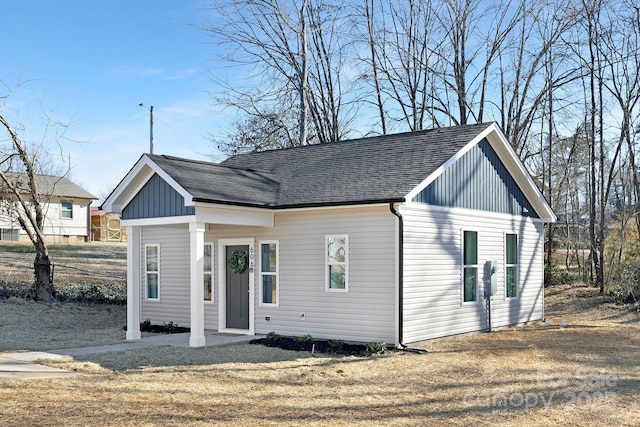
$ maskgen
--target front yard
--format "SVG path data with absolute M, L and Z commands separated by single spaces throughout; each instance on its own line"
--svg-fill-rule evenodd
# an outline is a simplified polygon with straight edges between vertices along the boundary
M 522 327 L 425 343 L 426 354 L 399 352 L 369 357 L 330 357 L 247 344 L 220 348 L 164 348 L 104 354 L 45 362 L 49 365 L 80 371 L 76 378 L 2 382 L 0 424 L 6 426 L 112 425 L 125 426 L 170 425 L 489 425 L 640 425 L 639 403 L 640 383 L 640 324 L 636 310 L 603 302 L 594 289 L 576 285 L 547 288 L 546 307 L 548 326 L 540 322 Z M 93 345 L 121 340 L 124 336 L 125 311 L 123 306 L 93 306 L 55 303 L 48 305 L 14 300 L 0 302 L 1 352 L 69 346 Z M 31 337 L 21 342 L 17 335 L 6 341 L 6 330 L 30 325 L 23 334 Z M 19 321 L 10 319 L 8 313 L 21 316 Z M 47 317 L 54 312 L 59 314 L 58 321 Z

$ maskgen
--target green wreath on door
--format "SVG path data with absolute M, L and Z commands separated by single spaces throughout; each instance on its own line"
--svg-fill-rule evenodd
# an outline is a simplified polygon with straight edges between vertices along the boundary
M 247 266 L 247 253 L 241 250 L 237 250 L 232 252 L 230 257 L 228 261 L 228 264 L 234 274 L 241 274 L 246 270 Z

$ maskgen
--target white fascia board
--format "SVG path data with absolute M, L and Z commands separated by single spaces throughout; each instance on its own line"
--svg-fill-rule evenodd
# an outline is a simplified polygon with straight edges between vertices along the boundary
M 383 207 L 388 209 L 389 203 L 372 203 L 368 204 L 350 204 L 338 205 L 318 206 L 308 207 L 292 208 L 280 209 L 274 211 L 276 212 L 298 212 L 311 211 L 334 210 L 355 209 L 364 208 L 368 208 Z
M 199 203 L 196 206 L 196 215 L 145 218 L 122 220 L 122 226 L 147 226 L 179 224 L 194 223 L 219 224 L 245 226 L 274 227 L 274 212 L 269 210 L 262 209 L 221 205 L 210 205 Z
M 199 222 L 214 224 L 241 225 L 249 226 L 274 227 L 274 210 L 249 207 L 201 203 L 196 203 L 196 221 Z
M 539 217 L 544 222 L 555 222 L 557 218 L 550 206 L 540 191 L 538 187 L 511 145 L 498 126 L 494 123 L 492 126 L 494 131 L 486 137 L 489 142 L 507 168 L 507 169 L 535 210 Z
M 195 222 L 196 215 L 188 215 L 186 216 L 155 217 L 153 218 L 144 218 L 121 220 L 121 224 L 123 227 L 128 226 L 148 226 L 165 225 L 186 224 Z
M 110 212 L 114 212 L 121 213 L 123 208 L 129 203 L 152 176 L 156 173 L 180 194 L 184 198 L 186 206 L 193 206 L 192 196 L 181 186 L 145 154 L 137 162 L 103 203 L 103 210 Z
M 555 222 L 556 217 L 535 183 L 506 138 L 495 122 L 494 122 L 477 135 L 473 139 L 404 197 L 406 201 L 410 201 L 442 174 L 447 169 L 457 161 L 465 154 L 481 141 L 486 138 L 494 149 L 505 166 L 536 211 L 540 218 L 544 222 Z

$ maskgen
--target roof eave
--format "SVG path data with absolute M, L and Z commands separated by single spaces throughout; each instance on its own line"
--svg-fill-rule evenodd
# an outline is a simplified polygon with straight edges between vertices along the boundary
M 193 203 L 205 203 L 244 207 L 268 209 L 271 210 L 282 210 L 295 209 L 312 208 L 335 207 L 357 206 L 377 204 L 401 203 L 406 200 L 402 197 L 397 198 L 375 199 L 333 202 L 320 202 L 304 203 L 276 205 L 277 204 L 261 204 L 242 202 L 225 201 L 200 198 L 193 198 Z

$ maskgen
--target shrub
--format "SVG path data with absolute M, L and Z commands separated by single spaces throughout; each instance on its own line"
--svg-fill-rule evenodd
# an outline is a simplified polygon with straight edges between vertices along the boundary
M 342 350 L 344 346 L 344 342 L 343 340 L 335 339 L 330 339 L 332 340 L 328 340 L 328 346 L 332 349 L 338 351 Z
M 267 339 L 271 341 L 277 341 L 281 339 L 281 336 L 275 332 L 271 331 L 273 332 L 269 332 L 266 336 Z
M 615 286 L 609 287 L 609 292 L 617 302 L 627 304 L 637 303 L 640 299 L 640 245 L 635 245 L 633 249 L 628 253 L 621 265 L 619 277 Z
M 143 332 L 150 332 L 152 329 L 151 321 L 148 317 L 147 319 L 140 323 L 140 331 Z
M 171 334 L 176 332 L 178 328 L 178 323 L 176 323 L 172 321 L 169 321 L 164 323 L 164 327 L 166 328 L 167 333 Z
M 371 353 L 378 354 L 384 353 L 386 351 L 387 347 L 386 343 L 382 342 L 369 342 L 366 347 L 367 347 L 367 351 Z
M 545 263 L 544 274 L 544 286 L 546 287 L 551 286 L 571 283 L 572 281 L 566 269 L 560 268 L 554 261 Z
M 63 288 L 56 289 L 56 299 L 63 302 L 99 303 L 102 304 L 126 304 L 126 297 L 122 297 L 115 295 L 108 295 L 100 288 L 94 285 L 68 285 Z
M 313 343 L 314 341 L 313 337 L 309 334 L 305 334 L 307 335 L 298 336 L 294 336 L 294 341 L 301 343 Z

